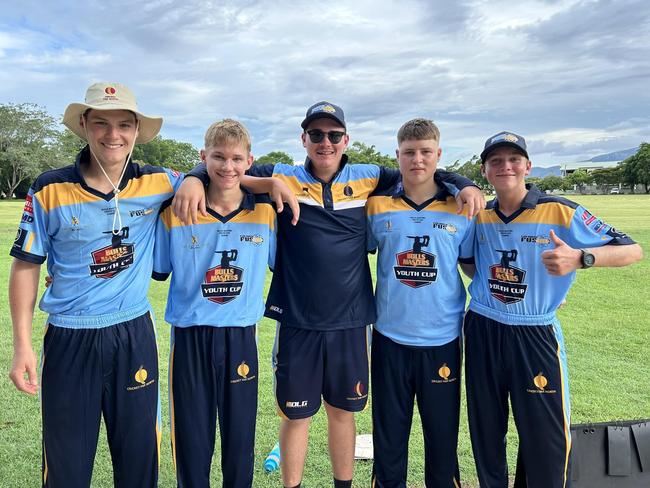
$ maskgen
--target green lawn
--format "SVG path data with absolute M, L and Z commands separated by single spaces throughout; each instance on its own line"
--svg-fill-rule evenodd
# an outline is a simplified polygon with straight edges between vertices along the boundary
M 565 332 L 571 378 L 573 422 L 650 417 L 650 398 L 646 381 L 650 376 L 650 289 L 647 278 L 650 273 L 650 260 L 623 269 L 596 269 L 580 272 L 560 316 Z M 0 487 L 30 487 L 38 485 L 40 474 L 40 417 L 38 399 L 17 393 L 7 376 L 12 361 L 12 337 L 8 305 L 6 299 L 0 302 L 0 449 Z M 257 429 L 255 486 L 281 486 L 279 473 L 265 474 L 262 469 L 263 458 L 276 441 L 278 420 L 275 413 L 270 358 L 275 326 L 265 318 L 260 325 L 259 343 L 260 357 L 260 397 Z M 597 216 L 630 234 L 647 251 L 650 247 L 650 196 L 640 195 L 575 196 L 575 198 Z M 170 454 L 166 380 L 169 345 L 169 326 L 162 320 L 167 284 L 153 282 L 150 295 L 158 321 L 161 362 L 161 390 L 164 430 L 160 487 L 175 486 Z M 310 487 L 332 486 L 327 447 L 325 414 L 321 411 L 313 420 L 304 485 Z M 11 259 L 7 254 L 15 235 L 23 203 L 1 201 L 0 206 L 0 287 L 6 290 Z M 412 434 L 409 479 L 412 486 L 423 486 L 423 460 L 421 431 L 416 420 Z M 467 486 L 475 486 L 475 476 L 465 418 L 462 414 L 459 450 L 462 477 Z M 93 478 L 93 487 L 112 487 L 112 477 L 108 450 L 102 433 Z M 370 462 L 359 462 L 356 467 L 355 486 L 369 486 L 371 467 Z M 359 433 L 371 433 L 370 411 L 357 415 Z M 41 328 L 46 316 L 39 312 L 35 319 L 34 348 L 40 350 Z M 213 473 L 213 486 L 221 486 L 217 452 Z M 512 432 L 509 439 L 511 466 L 513 466 L 516 441 Z

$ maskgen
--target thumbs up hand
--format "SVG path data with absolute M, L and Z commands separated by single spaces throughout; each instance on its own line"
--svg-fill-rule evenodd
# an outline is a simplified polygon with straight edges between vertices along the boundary
M 549 274 L 557 276 L 565 275 L 581 267 L 581 250 L 572 248 L 558 237 L 552 229 L 550 232 L 550 238 L 555 247 L 551 250 L 544 251 L 541 255 L 543 263 Z

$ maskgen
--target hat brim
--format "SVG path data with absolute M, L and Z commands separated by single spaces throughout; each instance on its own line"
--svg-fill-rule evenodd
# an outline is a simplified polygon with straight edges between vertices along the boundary
M 488 155 L 495 150 L 501 147 L 510 147 L 517 150 L 521 153 L 528 159 L 530 159 L 527 151 L 522 148 L 518 145 L 514 143 L 506 141 L 501 141 L 489 147 L 482 152 L 480 156 L 481 162 L 485 162 Z
M 327 112 L 317 112 L 305 118 L 301 124 L 301 127 L 306 130 L 310 123 L 314 120 L 321 118 L 329 118 L 335 121 L 345 129 L 346 129 L 346 125 L 339 118 L 334 115 Z
M 138 135 L 135 141 L 136 144 L 143 144 L 151 141 L 157 136 L 161 128 L 163 122 L 163 118 L 158 116 L 148 116 L 128 108 L 122 108 L 114 106 L 95 106 L 83 103 L 71 103 L 66 109 L 62 121 L 65 126 L 82 139 L 87 141 L 86 135 L 80 123 L 80 118 L 88 109 L 97 110 L 127 110 L 136 114 L 139 122 L 139 130 Z

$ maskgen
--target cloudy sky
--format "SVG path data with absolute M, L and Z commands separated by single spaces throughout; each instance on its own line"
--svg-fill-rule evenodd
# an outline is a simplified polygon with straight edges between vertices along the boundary
M 583 159 L 602 153 L 634 147 L 650 138 L 650 4 L 647 0 L 467 1 L 420 0 L 294 1 L 275 0 L 197 1 L 150 0 L 141 4 L 127 0 L 43 1 L 4 2 L 0 22 L 0 103 L 35 102 L 59 117 L 69 102 L 82 101 L 87 85 L 104 80 L 124 82 L 135 91 L 143 112 L 165 116 L 162 136 L 201 145 L 205 129 L 212 121 L 229 116 L 243 121 L 252 132 L 254 153 L 259 156 L 273 150 L 285 151 L 299 161 L 304 158 L 299 125 L 309 104 L 325 99 L 343 106 L 352 139 L 375 145 L 381 152 L 394 154 L 396 131 L 403 122 L 418 115 L 433 119 L 442 131 L 443 165 L 479 153 L 486 138 L 505 128 L 526 136 L 534 164 L 547 165 Z

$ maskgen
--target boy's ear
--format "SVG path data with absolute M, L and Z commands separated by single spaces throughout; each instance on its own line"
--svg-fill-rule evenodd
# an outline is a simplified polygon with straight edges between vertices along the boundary
M 254 161 L 254 155 L 251 153 L 249 153 L 249 156 L 247 160 L 247 165 L 246 170 L 250 169 Z
M 532 167 L 532 162 L 529 158 L 527 161 L 525 175 L 529 175 Z
M 396 158 L 397 159 L 399 160 L 399 148 L 395 150 Z
M 202 162 L 206 163 L 206 153 L 204 149 L 201 149 L 200 152 L 200 158 Z

